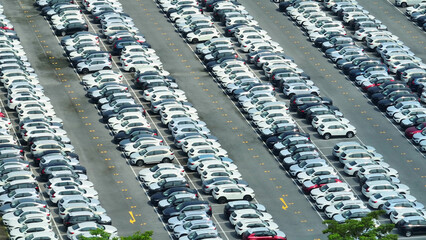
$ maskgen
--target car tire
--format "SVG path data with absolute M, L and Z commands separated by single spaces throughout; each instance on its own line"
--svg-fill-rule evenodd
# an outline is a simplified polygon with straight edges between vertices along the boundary
M 111 70 L 111 68 L 107 66 L 102 69 L 104 70 Z
M 250 195 L 247 195 L 243 197 L 243 200 L 250 201 L 253 199 Z
M 66 32 L 65 31 L 61 31 L 61 36 L 65 36 L 66 34 Z
M 316 92 L 312 92 L 312 95 L 318 96 L 320 95 Z
M 143 160 L 139 160 L 135 163 L 137 164 L 135 165 L 140 167 L 144 165 L 144 161 Z
M 135 68 L 133 67 L 128 70 L 131 72 L 135 72 Z
M 296 94 L 293 93 L 291 94 L 289 94 L 288 97 L 290 99 Z
M 382 209 L 383 205 L 384 204 L 380 205 L 379 204 L 378 209 Z
M 88 74 L 89 73 L 89 69 L 85 68 L 83 69 L 82 70 L 83 75 L 84 74 Z
M 346 136 L 347 138 L 351 138 L 354 137 L 354 133 L 350 131 L 348 132 L 347 132 Z
M 407 3 L 403 2 L 402 4 L 401 2 L 401 6 L 402 8 L 406 8 L 408 6 Z
M 329 133 L 325 133 L 323 136 L 323 138 L 327 140 L 331 138 L 331 134 Z
M 227 199 L 225 197 L 221 197 L 216 201 L 221 204 L 228 202 L 227 201 Z
M 407 237 L 411 237 L 412 236 L 412 232 L 408 230 L 407 230 L 404 235 Z
M 172 161 L 168 158 L 164 158 L 162 161 L 162 163 L 169 163 Z
M 194 43 L 198 43 L 198 39 L 196 38 L 195 38 L 190 42 Z

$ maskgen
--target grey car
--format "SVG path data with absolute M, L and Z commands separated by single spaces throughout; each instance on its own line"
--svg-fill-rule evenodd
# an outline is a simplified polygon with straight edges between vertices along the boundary
M 174 228 L 174 232 L 173 234 L 175 238 L 179 238 L 183 236 L 188 235 L 190 231 L 207 230 L 216 230 L 216 227 L 212 220 L 193 220 L 195 221 L 190 221 L 183 224 Z

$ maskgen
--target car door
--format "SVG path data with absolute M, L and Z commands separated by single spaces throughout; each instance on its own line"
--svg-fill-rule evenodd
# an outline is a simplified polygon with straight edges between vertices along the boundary
M 153 163 L 157 162 L 156 161 L 155 151 L 151 150 L 151 151 L 146 152 L 143 157 L 144 162 L 148 164 Z
M 418 231 L 419 234 L 423 234 L 426 233 L 426 220 L 422 219 L 424 220 L 419 220 Z

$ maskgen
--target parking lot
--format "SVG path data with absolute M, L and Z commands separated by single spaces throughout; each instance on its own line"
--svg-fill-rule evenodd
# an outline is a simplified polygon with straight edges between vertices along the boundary
M 238 108 L 209 74 L 194 53 L 194 44 L 185 43 L 154 1 L 121 1 L 124 11 L 130 15 L 164 64 L 164 68 L 176 78 L 180 88 L 186 92 L 188 99 L 198 111 L 201 120 L 205 122 L 212 132 L 226 149 L 244 178 L 256 192 L 256 201 L 266 206 L 276 222 L 290 239 L 327 239 L 322 233 L 325 216 L 314 208 L 313 204 L 276 160 Z M 112 141 L 111 133 L 100 120 L 97 109 L 85 96 L 86 92 L 80 83 L 81 77 L 69 64 L 59 43 L 59 38 L 53 35 L 50 26 L 34 7 L 32 1 L 25 0 L 17 2 L 1 1 L 5 9 L 5 13 L 15 26 L 28 57 L 36 72 L 59 117 L 63 118 L 65 128 L 99 194 L 101 202 L 122 236 L 138 231 L 154 230 L 153 239 L 169 239 L 169 234 L 160 220 L 160 216 L 149 203 L 149 198 L 137 179 L 137 174 L 143 167 L 130 166 Z M 271 2 L 245 1 L 241 3 L 246 9 L 284 50 L 311 78 L 321 90 L 322 95 L 332 98 L 335 104 L 357 129 L 355 140 L 375 147 L 390 166 L 398 170 L 401 181 L 411 187 L 411 193 L 421 202 L 426 202 L 425 189 L 426 183 L 424 155 L 407 139 L 394 123 L 378 110 L 363 93 L 340 73 L 306 38 L 302 31 L 286 16 L 277 11 L 277 5 Z M 372 6 L 365 1 L 358 1 L 405 42 L 418 57 L 425 59 L 424 32 L 411 24 L 402 14 L 385 0 L 375 0 Z M 343 178 L 362 199 L 359 184 L 351 177 L 347 177 L 331 154 L 333 146 L 343 138 L 322 139 L 305 120 L 295 117 L 300 129 L 311 134 L 311 139 L 328 162 L 335 166 Z M 213 208 L 213 217 L 224 239 L 238 239 L 232 228 L 222 214 L 224 205 L 215 203 L 211 196 L 202 195 L 203 199 L 209 200 Z M 152 126 L 156 128 L 168 143 L 173 143 L 170 133 L 157 115 L 148 116 Z M 192 187 L 199 189 L 202 183 L 194 173 L 188 173 Z M 179 163 L 185 166 L 186 156 L 177 148 L 173 147 Z M 130 93 L 148 110 L 149 104 L 140 99 L 141 93 L 135 89 Z M 89 24 L 89 31 L 97 33 L 100 27 L 86 19 Z M 129 84 L 133 74 L 123 72 L 124 77 Z M 114 57 L 114 70 L 119 70 L 118 59 Z M 257 76 L 262 77 L 260 70 L 253 69 Z M 108 51 L 109 46 L 104 42 L 101 47 Z M 375 5 L 384 6 L 378 11 Z M 400 28 L 395 24 L 401 24 L 406 27 Z M 385 18 L 390 13 L 394 18 Z M 221 32 L 223 27 L 216 25 Z M 65 230 L 59 225 L 60 230 Z

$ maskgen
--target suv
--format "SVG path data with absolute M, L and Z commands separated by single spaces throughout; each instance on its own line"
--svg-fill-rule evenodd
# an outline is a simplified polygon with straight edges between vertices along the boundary
M 79 223 L 86 222 L 95 222 L 99 224 L 106 225 L 111 225 L 112 221 L 111 218 L 106 215 L 97 215 L 87 211 L 83 211 L 85 212 L 74 212 L 70 213 L 63 219 L 63 223 L 65 227 L 68 227 Z
M 140 152 L 132 153 L 130 156 L 130 161 L 132 165 L 143 166 L 141 165 L 148 164 L 157 163 L 164 162 L 162 163 L 174 161 L 175 157 L 173 151 L 171 150 L 169 146 L 153 146 L 142 150 Z
M 395 191 L 402 194 L 410 194 L 410 190 L 409 187 L 403 184 L 394 184 L 390 182 L 381 180 L 383 181 L 379 181 L 367 182 L 362 186 L 362 194 L 368 198 L 374 194 L 377 193 L 392 191 Z
M 172 217 L 177 216 L 181 213 L 185 212 L 194 211 L 201 211 L 205 212 L 209 215 L 211 216 L 212 214 L 212 209 L 208 202 L 206 201 L 202 201 L 196 200 L 194 201 L 186 202 L 182 203 L 175 207 L 171 207 L 167 208 L 163 211 L 163 219 L 166 221 Z

